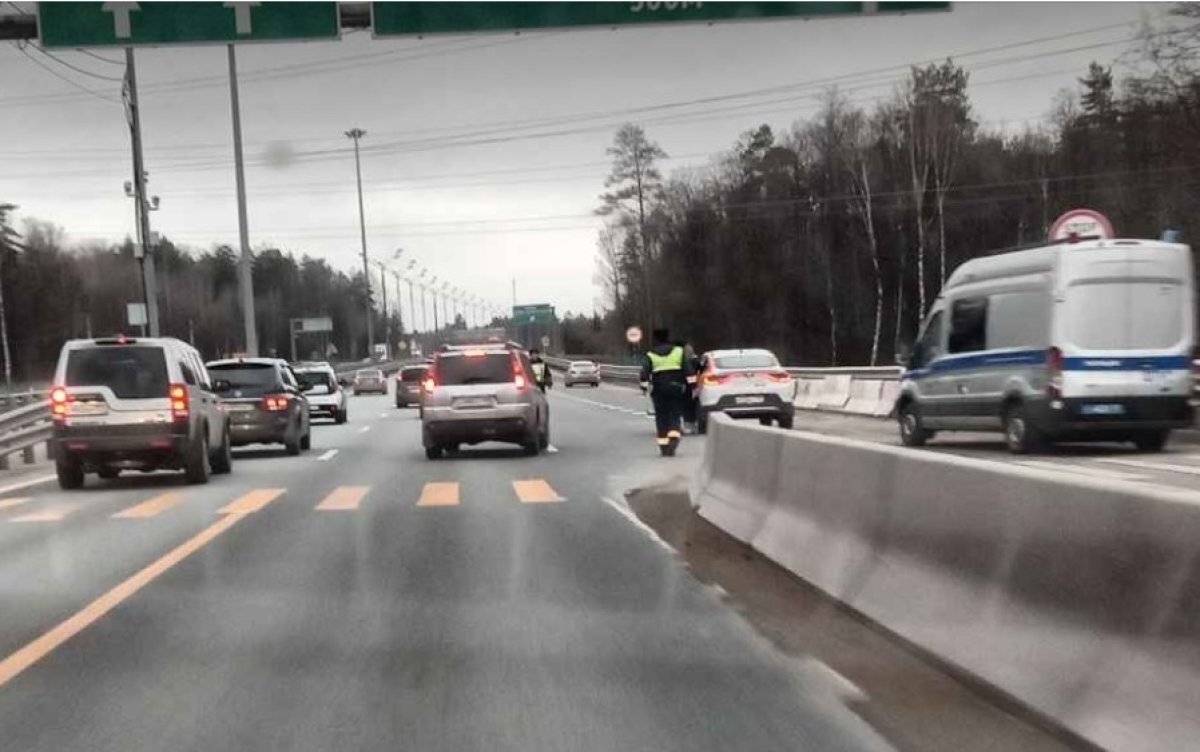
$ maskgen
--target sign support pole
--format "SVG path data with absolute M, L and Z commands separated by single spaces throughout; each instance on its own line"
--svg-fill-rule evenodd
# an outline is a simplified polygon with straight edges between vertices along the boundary
M 258 357 L 258 351 L 252 270 L 252 261 L 249 241 L 240 110 L 235 45 L 227 44 L 228 62 L 234 147 L 240 251 L 239 278 L 239 288 L 244 328 L 245 350 L 250 357 Z

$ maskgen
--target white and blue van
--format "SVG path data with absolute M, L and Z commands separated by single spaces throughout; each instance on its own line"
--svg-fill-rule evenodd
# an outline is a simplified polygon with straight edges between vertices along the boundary
M 1191 367 L 1195 313 L 1193 265 L 1189 246 L 1161 241 L 1108 239 L 1074 241 L 968 260 L 953 273 L 925 319 L 907 364 L 896 408 L 903 444 L 920 447 L 939 430 L 1002 431 L 1012 452 L 1025 453 L 1052 441 L 1130 441 L 1143 451 L 1161 451 L 1172 429 L 1193 424 Z

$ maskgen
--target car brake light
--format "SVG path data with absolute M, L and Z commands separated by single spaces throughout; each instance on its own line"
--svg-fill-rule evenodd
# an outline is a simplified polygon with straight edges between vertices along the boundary
M 1061 350 L 1057 347 L 1052 347 L 1048 350 L 1047 357 L 1047 368 L 1048 372 L 1047 391 L 1047 396 L 1056 400 L 1062 396 L 1063 376 L 1063 355 Z
M 711 386 L 728 382 L 732 376 L 728 374 L 715 374 L 710 372 L 702 375 L 701 382 L 702 384 Z
M 790 375 L 785 371 L 774 371 L 766 373 L 766 377 L 771 380 L 780 383 L 787 383 L 792 380 Z
M 57 421 L 61 421 L 66 417 L 68 410 L 69 395 L 64 387 L 59 386 L 52 389 L 50 393 L 51 410 L 53 418 Z
M 186 386 L 181 384 L 172 384 L 169 388 L 168 395 L 170 400 L 172 417 L 175 421 L 183 421 L 187 420 L 189 412 L 189 395 Z
M 287 410 L 290 404 L 291 396 L 284 394 L 266 395 L 263 400 L 263 405 L 264 409 L 271 412 L 275 412 Z

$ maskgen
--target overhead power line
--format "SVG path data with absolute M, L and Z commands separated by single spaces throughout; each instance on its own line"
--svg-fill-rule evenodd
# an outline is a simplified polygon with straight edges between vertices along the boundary
M 31 62 L 48 73 L 92 97 L 109 102 L 114 104 L 121 105 L 121 101 L 100 93 L 85 86 L 62 74 L 47 65 L 29 53 L 25 46 L 20 43 L 15 43 L 17 50 Z
M 76 66 L 63 60 L 46 50 L 42 46 L 32 43 L 30 45 L 47 57 L 65 67 L 80 74 L 101 80 L 121 83 L 124 79 L 120 77 L 107 76 L 83 69 Z

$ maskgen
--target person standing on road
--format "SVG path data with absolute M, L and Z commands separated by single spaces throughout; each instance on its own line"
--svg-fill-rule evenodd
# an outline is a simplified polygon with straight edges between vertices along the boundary
M 668 329 L 656 329 L 652 335 L 652 346 L 643 359 L 640 382 L 643 393 L 649 391 L 655 410 L 657 441 L 662 456 L 674 456 L 682 435 L 681 423 L 689 382 L 694 381 L 695 377 L 692 365 L 685 356 L 683 347 L 672 344 Z
M 542 358 L 538 349 L 530 349 L 530 359 L 536 383 L 539 389 L 544 393 L 548 388 L 552 387 L 553 380 L 552 375 L 548 366 Z

